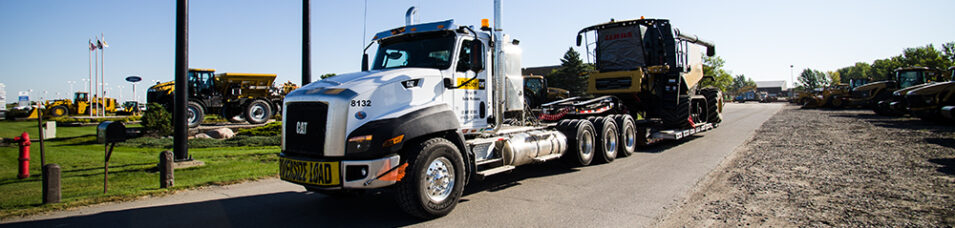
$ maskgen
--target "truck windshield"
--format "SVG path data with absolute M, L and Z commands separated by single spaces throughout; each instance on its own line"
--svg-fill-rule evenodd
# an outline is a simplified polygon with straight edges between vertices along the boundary
M 408 67 L 416 67 L 442 69 L 446 69 L 450 67 L 451 63 L 451 54 L 454 43 L 454 37 L 452 33 L 440 32 L 442 33 L 417 35 L 405 37 L 398 37 L 391 39 L 382 41 L 376 55 L 372 69 L 377 70 L 384 69 Z
M 899 83 L 900 88 L 905 88 L 916 85 L 921 84 L 924 82 L 922 74 L 922 72 L 918 71 L 903 71 L 898 73 L 898 77 Z

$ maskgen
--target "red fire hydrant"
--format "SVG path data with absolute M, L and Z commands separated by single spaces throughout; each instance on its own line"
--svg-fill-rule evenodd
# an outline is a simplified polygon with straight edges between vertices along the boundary
M 30 151 L 30 147 L 31 143 L 27 132 L 23 132 L 20 137 L 15 137 L 14 140 L 19 143 L 19 169 L 18 178 L 22 179 L 30 177 L 29 171 Z

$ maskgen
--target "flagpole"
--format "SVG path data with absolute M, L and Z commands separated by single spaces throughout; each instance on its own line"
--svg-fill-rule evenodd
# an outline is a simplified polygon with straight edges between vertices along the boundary
M 100 63 L 101 65 L 100 78 L 101 82 L 100 86 L 101 88 L 100 90 L 102 95 L 100 97 L 100 110 L 101 108 L 100 115 L 101 117 L 105 117 L 105 105 L 106 107 L 105 98 L 106 93 L 105 90 L 105 69 L 104 65 L 105 61 L 105 45 L 100 49 L 102 49 L 100 53 L 101 55 L 101 59 Z M 104 38 L 102 32 L 100 40 L 104 42 L 106 41 L 102 38 Z
M 86 99 L 87 104 L 90 104 L 91 100 L 92 90 L 92 82 L 93 84 L 92 72 L 93 64 L 92 59 L 93 51 L 96 50 L 91 47 L 93 47 L 91 39 L 90 39 L 88 44 L 89 53 L 89 80 L 87 80 L 88 86 L 87 90 L 88 88 Z M 92 118 L 92 108 L 88 113 L 90 118 Z
M 91 100 L 89 108 L 90 113 L 92 114 L 95 109 L 96 114 L 91 116 L 98 116 L 98 109 L 95 108 L 95 103 L 98 102 L 98 98 L 94 98 L 99 95 L 99 86 L 96 84 L 99 83 L 99 60 L 97 56 L 96 57 L 96 52 L 100 49 L 97 47 L 93 54 L 94 64 L 94 78 L 93 85 L 95 93 L 94 94 L 90 94 Z

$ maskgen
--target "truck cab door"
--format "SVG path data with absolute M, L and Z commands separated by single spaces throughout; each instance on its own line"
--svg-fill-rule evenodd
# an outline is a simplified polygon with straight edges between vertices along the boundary
M 490 114 L 490 103 L 488 98 L 490 91 L 487 85 L 487 67 L 481 67 L 476 73 L 473 64 L 479 64 L 482 66 L 486 66 L 487 61 L 485 47 L 484 43 L 479 40 L 469 38 L 465 38 L 461 40 L 456 56 L 457 61 L 452 69 L 453 71 L 451 79 L 453 86 L 458 88 L 451 89 L 452 98 L 450 102 L 453 110 L 466 133 L 471 129 L 480 129 L 488 126 L 487 118 Z

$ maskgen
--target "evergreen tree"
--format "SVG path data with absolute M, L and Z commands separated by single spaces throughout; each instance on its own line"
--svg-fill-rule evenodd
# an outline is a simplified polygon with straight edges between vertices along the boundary
M 579 53 L 570 47 L 561 59 L 561 66 L 545 76 L 550 87 L 561 88 L 570 91 L 570 96 L 581 96 L 586 94 L 589 73 L 593 71 L 593 66 L 582 61 Z

